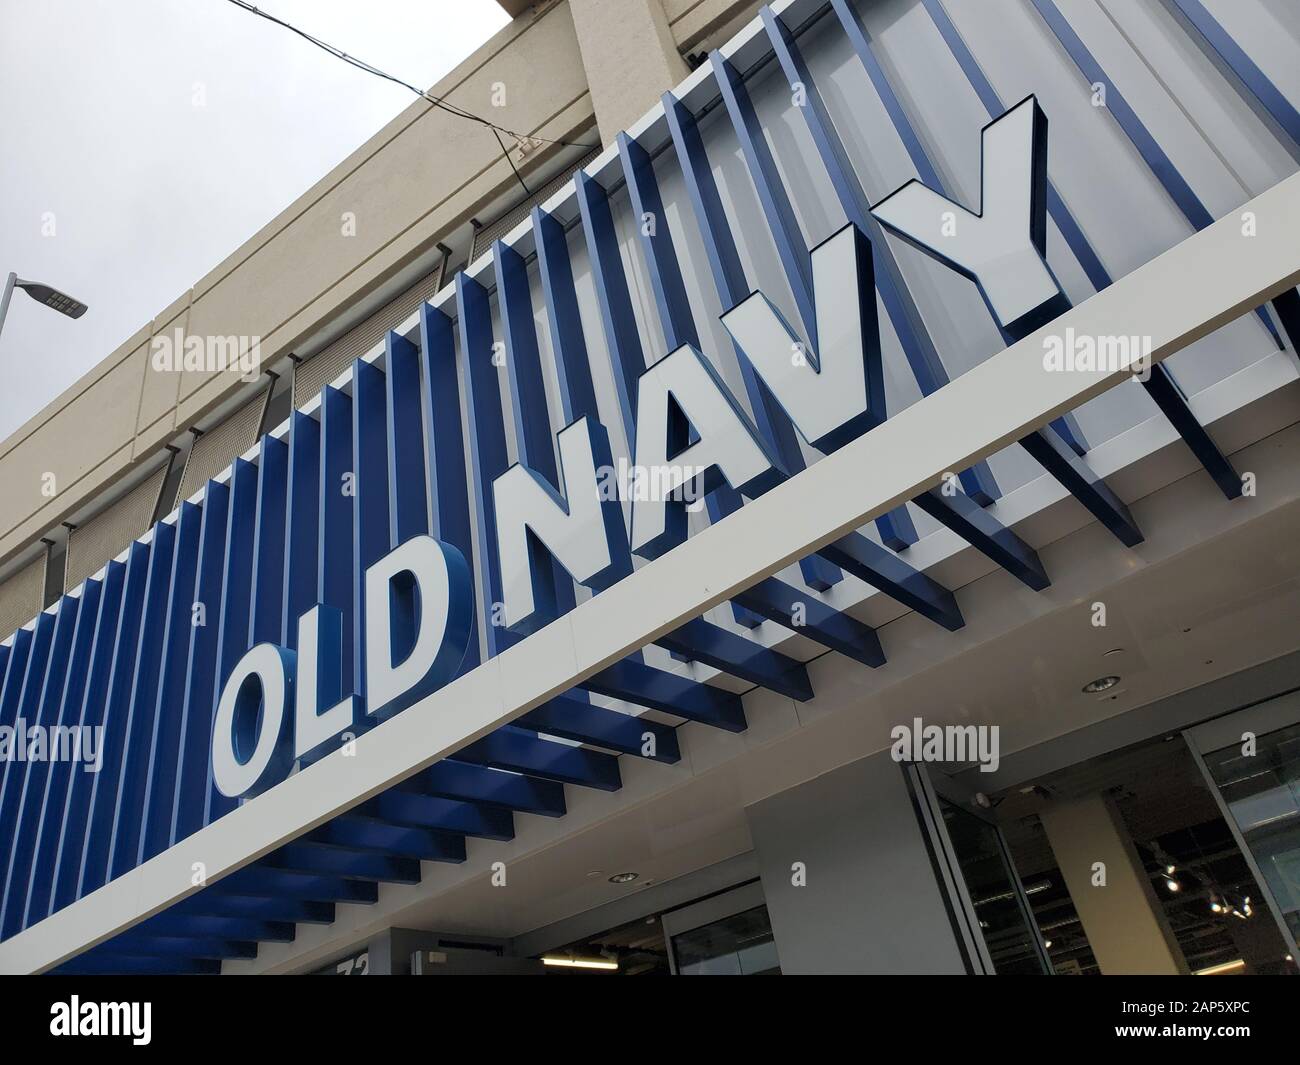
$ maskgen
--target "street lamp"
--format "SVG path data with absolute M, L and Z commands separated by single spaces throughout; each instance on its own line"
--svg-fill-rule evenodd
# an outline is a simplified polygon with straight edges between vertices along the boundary
M 0 330 L 2 330 L 14 287 L 23 289 L 34 299 L 68 317 L 75 319 L 84 314 L 87 309 L 87 305 L 45 284 L 38 282 L 20 280 L 14 272 L 10 272 L 6 281 L 2 298 L 0 298 Z

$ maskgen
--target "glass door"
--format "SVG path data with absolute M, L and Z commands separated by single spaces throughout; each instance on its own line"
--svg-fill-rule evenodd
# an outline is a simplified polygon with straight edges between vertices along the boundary
M 936 861 L 953 905 L 955 923 L 966 947 L 969 965 L 976 973 L 989 974 L 1043 975 L 1053 971 L 1022 885 L 1017 876 L 1001 829 L 953 780 L 922 765 L 909 765 L 907 769 L 926 830 L 931 835 Z
M 662 915 L 662 925 L 667 942 L 671 971 L 676 975 L 780 975 L 780 968 L 775 943 L 760 882 L 754 882 Z
M 1188 744 L 1264 896 L 1263 900 L 1277 923 L 1293 959 L 1298 957 L 1296 946 L 1300 936 L 1300 693 L 1293 693 L 1200 725 L 1185 732 Z

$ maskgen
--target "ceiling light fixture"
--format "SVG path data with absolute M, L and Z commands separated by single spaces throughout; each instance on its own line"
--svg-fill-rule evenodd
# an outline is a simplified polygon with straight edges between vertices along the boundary
M 543 956 L 541 961 L 546 966 L 602 970 L 610 971 L 619 969 L 618 963 L 605 958 L 585 958 L 562 956 Z
M 1195 971 L 1193 975 L 1201 976 L 1220 975 L 1246 968 L 1246 962 L 1242 959 L 1238 959 Z
M 1083 686 L 1082 692 L 1086 694 L 1097 694 L 1108 690 L 1118 684 L 1121 679 L 1119 676 L 1112 675 L 1099 678 L 1089 682 Z
M 634 882 L 639 878 L 639 874 L 635 872 L 623 872 L 612 875 L 608 878 L 610 883 L 619 884 L 626 884 Z

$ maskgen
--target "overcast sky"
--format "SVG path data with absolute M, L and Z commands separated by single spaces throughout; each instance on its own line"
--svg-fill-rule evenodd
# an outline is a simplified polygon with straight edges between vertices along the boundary
M 16 291 L 0 339 L 0 441 L 5 438 L 181 294 L 415 98 L 409 91 L 350 67 L 277 25 L 218 0 L 0 0 L 0 285 L 8 271 L 50 284 L 90 305 L 82 319 L 70 321 Z M 257 0 L 257 6 L 413 84 L 427 88 L 509 21 L 495 0 Z

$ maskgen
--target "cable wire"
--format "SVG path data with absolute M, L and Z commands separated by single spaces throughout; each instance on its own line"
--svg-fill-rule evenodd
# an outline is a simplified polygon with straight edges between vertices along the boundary
M 405 88 L 435 107 L 451 115 L 480 124 L 492 131 L 505 158 L 523 189 L 531 196 L 531 191 L 517 168 L 500 134 L 507 134 L 517 141 L 529 140 L 569 147 L 578 147 L 590 150 L 600 146 L 518 133 L 417 87 L 322 40 L 278 17 L 262 10 L 246 0 L 227 0 L 231 4 L 286 29 L 333 56 L 356 68 Z

